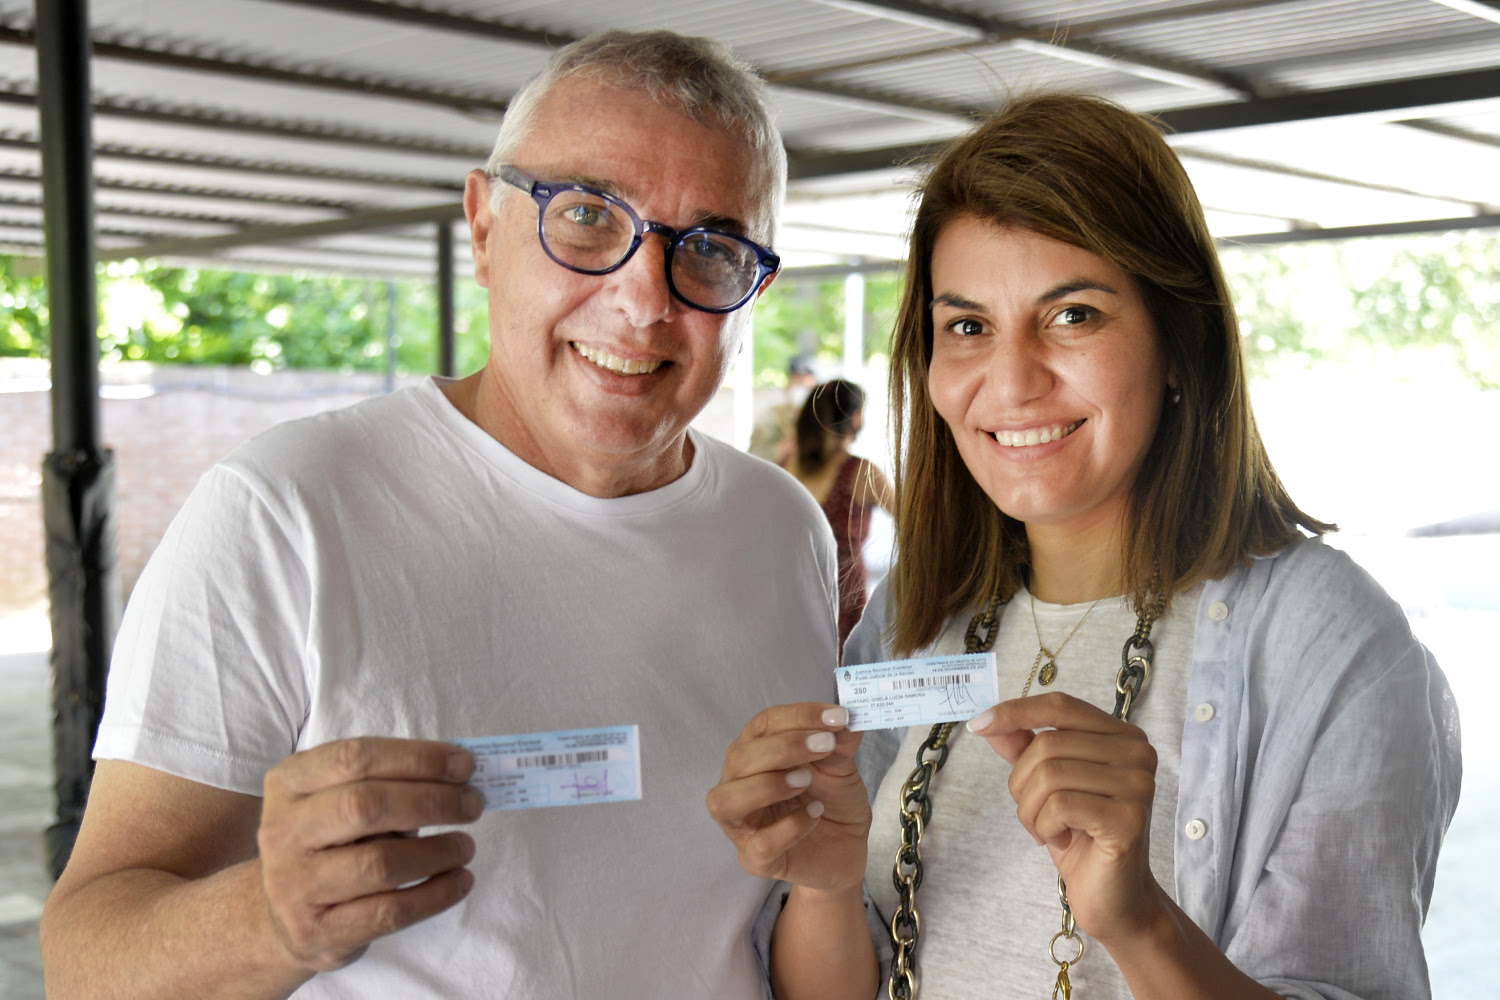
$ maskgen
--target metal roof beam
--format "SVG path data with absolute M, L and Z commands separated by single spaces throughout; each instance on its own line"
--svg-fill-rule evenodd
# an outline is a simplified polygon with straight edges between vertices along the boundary
M 1487 213 L 1489 206 L 1467 199 L 1421 191 L 1395 185 L 1384 184 L 1294 167 L 1276 163 L 1187 148 L 1176 150 L 1182 159 L 1195 159 L 1253 170 L 1257 172 L 1317 181 L 1384 193 L 1425 199 L 1429 201 L 1446 202 L 1467 207 L 1479 214 Z
M 992 31 L 982 38 L 970 41 L 800 69 L 765 73 L 768 82 L 790 87 L 829 75 L 910 61 L 958 51 L 980 48 L 996 43 L 1026 40 L 1045 43 L 1055 40 L 1059 30 L 1055 25 L 1030 28 L 1015 26 L 1009 31 Z M 1281 5 L 1300 0 L 1209 0 L 1173 8 L 1072 23 L 1066 27 L 1067 37 L 1077 39 L 1111 31 L 1173 22 L 1181 20 L 1273 5 Z M 870 5 L 854 1 L 840 5 L 847 7 L 866 7 Z
M 788 150 L 788 180 L 801 180 L 904 167 L 921 167 L 945 148 L 946 142 L 904 145 L 843 153 L 829 153 L 809 154 Z
M 278 162 L 254 161 L 215 155 L 157 150 L 126 146 L 114 143 L 97 143 L 94 148 L 95 160 L 105 159 L 155 163 L 188 168 L 256 174 L 271 174 L 335 182 L 406 189 L 421 188 L 449 193 L 462 193 L 463 183 L 406 175 L 381 174 Z M 39 147 L 36 139 L 27 135 L 0 133 L 0 148 L 35 150 Z
M 1197 4 L 1183 10 L 1089 22 L 1034 27 L 914 0 L 822 0 L 826 5 L 942 31 L 948 31 L 964 36 L 963 48 L 972 49 L 994 44 L 1011 44 L 1037 54 L 1105 65 L 1118 72 L 1197 89 L 1210 89 L 1248 97 L 1254 92 L 1248 83 L 1230 75 L 1105 44 L 1078 40 L 1103 32 L 1272 3 L 1284 3 L 1288 0 L 1250 0 Z M 946 46 L 905 53 L 875 61 L 767 76 L 769 81 L 796 87 L 817 77 L 872 65 L 927 57 L 952 49 Z
M 96 171 L 94 182 L 95 191 L 103 190 L 176 197 L 202 198 L 208 200 L 235 201 L 318 209 L 348 213 L 357 212 L 367 207 L 355 202 L 302 195 L 277 194 L 146 181 L 137 181 L 98 175 Z M 0 167 L 0 180 L 37 183 L 40 178 L 39 172 Z
M 126 102 L 96 95 L 93 102 L 93 115 L 114 117 L 187 127 L 225 130 L 297 140 L 361 146 L 433 156 L 447 156 L 481 162 L 488 158 L 490 149 L 347 128 L 332 128 L 312 123 L 289 120 L 278 121 L 247 115 L 217 112 L 208 109 L 172 108 L 140 102 Z M 36 106 L 36 95 L 13 89 L 0 90 L 0 103 L 22 106 Z
M 463 218 L 463 206 L 457 202 L 409 209 L 366 213 L 339 219 L 286 226 L 254 226 L 229 234 L 197 238 L 166 239 L 134 246 L 102 249 L 97 253 L 100 261 L 154 257 L 207 255 L 238 247 L 292 242 L 324 236 L 414 225 Z
M 1443 233 L 1457 231 L 1500 228 L 1500 213 L 1461 217 L 1330 228 L 1299 228 L 1287 231 L 1247 235 L 1217 240 L 1221 247 L 1232 247 L 1244 245 L 1268 245 L 1400 235 Z
M 1485 69 L 1438 76 L 1407 79 L 1160 112 L 1155 116 L 1177 134 L 1188 134 L 1347 116 L 1379 116 L 1388 120 L 1445 106 L 1477 101 L 1500 99 L 1500 69 Z
M 467 114 L 482 113 L 503 114 L 508 102 L 493 98 L 453 93 L 403 85 L 380 79 L 296 70 L 271 64 L 189 54 L 162 48 L 131 44 L 115 38 L 97 36 L 92 40 L 93 56 L 165 68 L 253 79 L 272 83 L 397 99 L 420 104 L 444 107 Z M 34 35 L 28 29 L 0 25 L 0 44 L 34 45 Z
M 472 37 L 476 35 L 540 48 L 557 48 L 580 38 L 567 32 L 524 28 L 503 21 L 477 18 L 428 8 L 410 6 L 385 0 L 269 0 L 284 5 L 308 7 L 462 34 Z
M 1500 3 L 1495 0 L 1434 0 L 1432 1 L 1456 11 L 1476 17 L 1493 23 L 1500 24 Z

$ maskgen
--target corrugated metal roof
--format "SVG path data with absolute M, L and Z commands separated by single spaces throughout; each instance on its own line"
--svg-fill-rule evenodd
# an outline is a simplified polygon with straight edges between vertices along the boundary
M 900 254 L 911 172 L 893 169 L 1019 92 L 1054 86 L 1096 92 L 1164 118 L 1222 237 L 1304 236 L 1323 227 L 1494 223 L 1500 201 L 1500 0 L 1228 0 L 925 2 L 918 0 L 667 0 L 626 5 L 610 0 L 91 0 L 98 245 L 108 254 L 132 246 L 179 261 L 218 257 L 280 267 L 311 266 L 390 274 L 431 272 L 435 220 L 454 218 L 464 173 L 484 160 L 506 100 L 546 59 L 551 46 L 605 27 L 663 27 L 721 38 L 769 76 L 794 176 L 780 248 L 790 267 L 882 261 Z M 41 245 L 33 0 L 0 0 L 0 251 L 37 254 Z M 430 219 L 373 233 L 276 240 L 263 230 L 428 207 Z M 254 248 L 194 245 L 191 240 L 252 229 L 263 234 Z M 460 221 L 455 253 L 468 253 Z

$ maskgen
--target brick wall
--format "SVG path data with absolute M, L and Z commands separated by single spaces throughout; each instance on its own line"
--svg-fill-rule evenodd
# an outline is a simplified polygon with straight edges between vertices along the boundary
M 240 442 L 279 422 L 342 406 L 383 391 L 381 376 L 296 372 L 259 375 L 244 369 L 167 367 L 127 364 L 101 370 L 101 418 L 103 442 L 116 453 L 116 518 L 122 589 L 126 596 L 175 513 L 201 475 Z M 46 585 L 40 500 L 41 462 L 53 444 L 47 362 L 0 358 L 0 614 L 46 607 Z
M 287 372 L 259 375 L 245 369 L 119 364 L 101 370 L 101 417 L 103 442 L 115 452 L 118 549 L 124 598 L 171 520 L 200 476 L 236 445 L 276 423 L 347 405 L 384 391 L 382 376 L 315 372 Z M 47 361 L 0 358 L 0 615 L 46 607 L 47 594 L 40 501 L 41 463 L 53 444 Z M 696 422 L 709 433 L 725 434 L 731 419 L 730 393 L 726 388 Z M 775 402 L 774 393 L 757 393 L 758 406 Z

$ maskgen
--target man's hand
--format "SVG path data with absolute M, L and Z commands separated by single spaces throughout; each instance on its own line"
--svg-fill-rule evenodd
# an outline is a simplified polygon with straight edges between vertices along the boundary
M 462 831 L 418 837 L 411 834 L 421 827 L 472 822 L 484 810 L 481 794 L 466 783 L 475 766 L 471 756 L 463 748 L 440 742 L 382 738 L 362 738 L 335 742 L 293 755 L 266 774 L 258 841 L 263 888 L 274 928 L 292 960 L 314 972 L 341 968 L 358 958 L 373 939 L 412 925 L 457 903 L 471 890 L 474 875 L 464 867 L 474 856 L 474 840 Z
M 871 817 L 867 794 L 853 762 L 862 734 L 847 731 L 848 713 L 837 705 L 803 703 L 769 708 L 756 715 L 728 750 L 720 782 L 707 794 L 708 811 L 736 846 L 742 867 L 752 875 L 783 879 L 803 887 L 820 890 L 858 888 L 864 876 L 867 838 Z

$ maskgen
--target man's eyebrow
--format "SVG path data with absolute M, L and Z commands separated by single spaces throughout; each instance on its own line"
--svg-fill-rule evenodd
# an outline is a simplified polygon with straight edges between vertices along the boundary
M 597 189 L 629 203 L 634 210 L 637 199 L 637 193 L 627 186 L 606 179 L 578 174 L 566 176 L 566 181 Z M 692 223 L 682 229 L 694 226 L 704 226 L 744 236 L 749 228 L 742 219 L 705 210 L 694 214 Z

